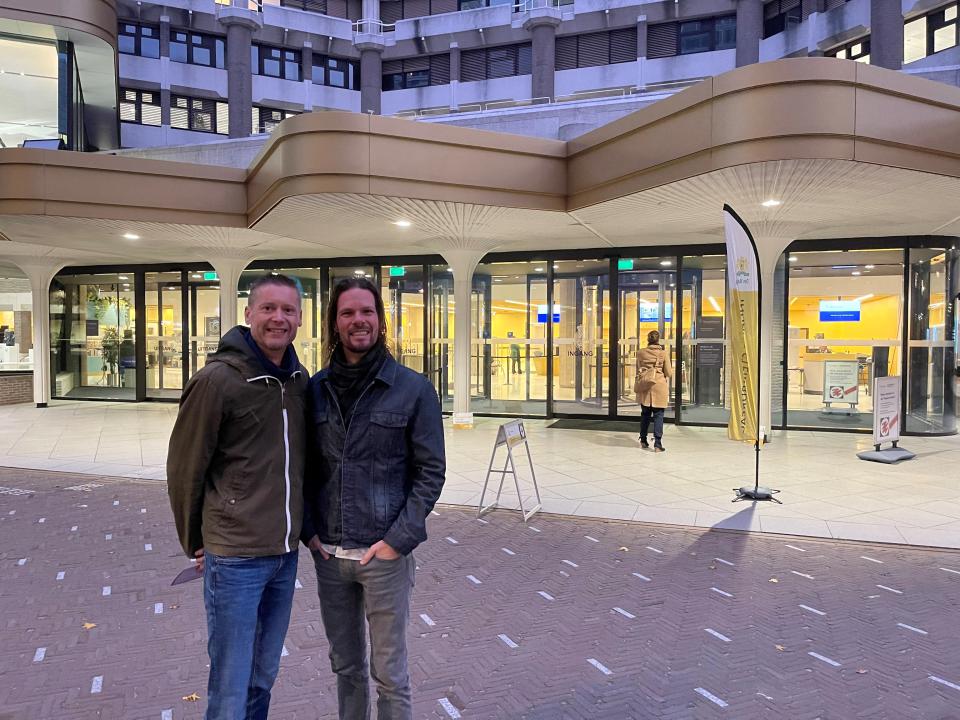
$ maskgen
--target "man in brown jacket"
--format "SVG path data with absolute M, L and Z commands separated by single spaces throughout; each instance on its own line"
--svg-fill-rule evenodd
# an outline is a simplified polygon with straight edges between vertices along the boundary
M 168 491 L 181 544 L 188 557 L 198 557 L 198 570 L 203 572 L 210 666 L 206 720 L 266 719 L 292 606 L 303 510 L 302 484 L 305 450 L 304 395 L 308 377 L 291 346 L 301 322 L 301 297 L 296 281 L 281 275 L 265 275 L 252 283 L 244 315 L 249 328 L 237 325 L 222 337 L 218 349 L 185 387 L 169 446 L 167 466 Z

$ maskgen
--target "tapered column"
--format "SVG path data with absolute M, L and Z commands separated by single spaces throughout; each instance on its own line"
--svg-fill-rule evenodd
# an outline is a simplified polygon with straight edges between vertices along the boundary
M 473 273 L 485 252 L 472 250 L 447 250 L 442 254 L 453 270 L 455 307 L 454 320 L 454 410 L 453 421 L 455 427 L 473 427 L 473 417 L 470 405 L 471 395 L 470 371 L 471 367 L 471 309 L 472 281 Z
M 208 260 L 216 271 L 220 282 L 220 318 L 221 336 L 239 323 L 238 310 L 238 287 L 240 277 L 252 258 L 248 257 L 221 257 Z
M 17 262 L 18 267 L 28 276 L 31 285 L 32 305 L 33 363 L 33 383 L 34 401 L 37 407 L 47 407 L 51 393 L 50 320 L 50 310 L 49 291 L 52 280 L 67 261 L 59 259 L 45 259 L 43 260 Z

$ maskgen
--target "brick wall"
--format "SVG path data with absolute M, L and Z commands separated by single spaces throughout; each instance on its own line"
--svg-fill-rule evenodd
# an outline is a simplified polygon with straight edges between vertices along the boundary
M 29 372 L 20 373 L 0 374 L 0 405 L 8 405 L 22 403 L 32 402 L 33 398 L 33 375 Z

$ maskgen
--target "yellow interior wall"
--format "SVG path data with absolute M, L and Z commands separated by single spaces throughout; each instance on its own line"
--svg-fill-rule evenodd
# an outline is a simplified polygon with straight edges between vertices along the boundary
M 0 311 L 0 325 L 5 325 L 13 329 L 14 323 L 14 313 L 11 311 Z

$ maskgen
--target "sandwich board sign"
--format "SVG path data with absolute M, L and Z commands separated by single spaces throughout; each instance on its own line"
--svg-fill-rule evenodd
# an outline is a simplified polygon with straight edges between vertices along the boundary
M 857 360 L 847 361 L 829 361 L 824 361 L 823 386 L 823 395 L 822 399 L 828 410 L 832 408 L 833 403 L 848 403 L 851 410 L 856 408 L 858 403 L 859 381 L 859 366 Z
M 878 462 L 891 463 L 914 458 L 913 453 L 898 446 L 901 426 L 901 377 L 897 376 L 874 377 L 873 400 L 874 407 L 873 418 L 873 436 L 874 450 L 857 453 L 860 459 Z M 881 450 L 882 444 L 890 442 L 892 446 Z
M 500 425 L 488 468 L 478 510 L 479 518 L 498 507 L 506 475 L 512 475 L 515 483 L 521 515 L 525 522 L 541 509 L 541 500 L 523 421 L 518 419 Z M 524 446 L 526 451 L 536 503 L 530 510 L 524 510 L 524 501 L 514 459 L 514 450 Z M 485 506 L 484 502 L 491 475 L 500 475 L 496 497 L 493 502 Z M 493 469 L 500 448 L 506 448 L 503 469 Z

